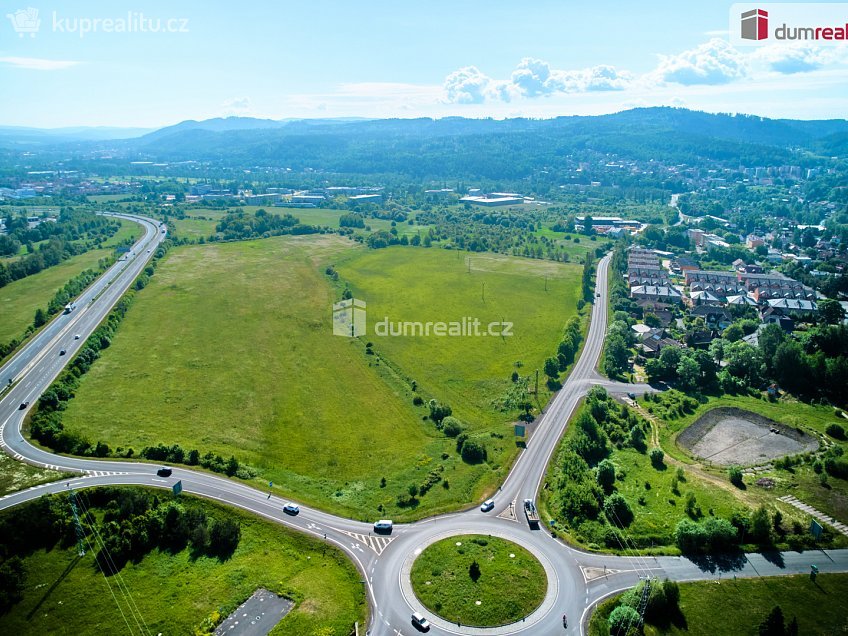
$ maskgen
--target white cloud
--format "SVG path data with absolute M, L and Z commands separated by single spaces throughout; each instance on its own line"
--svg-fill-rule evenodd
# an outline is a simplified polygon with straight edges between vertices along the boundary
M 487 101 L 501 101 L 508 102 L 518 97 L 533 98 L 558 94 L 616 90 L 623 90 L 634 80 L 631 73 L 619 71 L 611 66 L 602 65 L 580 70 L 562 70 L 552 69 L 548 62 L 530 57 L 522 59 L 508 80 L 493 79 L 480 71 L 477 67 L 471 66 L 461 68 L 447 76 L 443 85 L 444 101 L 448 103 L 477 104 Z
M 38 58 L 18 57 L 0 57 L 0 64 L 11 66 L 16 68 L 45 71 L 62 70 L 78 65 L 79 61 L 63 60 L 55 60 Z
M 768 70 L 783 74 L 791 74 L 815 71 L 826 66 L 835 66 L 848 62 L 848 56 L 843 48 L 829 47 L 817 47 L 796 43 L 792 44 L 780 43 L 759 47 L 750 55 L 753 63 Z
M 724 40 L 713 38 L 704 44 L 676 55 L 660 56 L 658 67 L 647 77 L 658 82 L 667 82 L 690 86 L 695 85 L 722 85 L 746 77 L 748 73 L 748 66 L 743 55 Z
M 485 75 L 476 66 L 466 66 L 451 73 L 446 77 L 443 86 L 446 101 L 450 103 L 469 104 L 477 104 L 486 101 L 487 97 L 493 96 L 492 90 L 495 80 Z

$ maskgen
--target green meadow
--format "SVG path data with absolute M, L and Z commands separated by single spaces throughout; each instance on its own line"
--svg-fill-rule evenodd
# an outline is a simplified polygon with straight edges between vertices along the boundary
M 576 311 L 580 272 L 577 266 L 494 256 L 472 255 L 470 274 L 464 253 L 401 247 L 372 251 L 334 234 L 183 247 L 172 250 L 133 305 L 110 346 L 85 377 L 64 416 L 65 427 L 112 446 L 136 449 L 160 443 L 235 457 L 257 470 L 257 479 L 307 504 L 364 519 L 390 514 L 399 519 L 418 517 L 476 501 L 493 490 L 518 451 L 510 426 L 517 413 L 500 411 L 496 405 L 511 386 L 511 373 L 532 374 L 555 349 L 565 323 Z M 385 315 L 395 320 L 458 320 L 465 316 L 514 322 L 512 337 L 379 337 L 374 334 L 375 321 Z M 470 436 L 485 445 L 489 461 L 472 465 L 461 460 L 454 440 L 441 433 L 427 417 L 426 401 L 432 398 L 450 405 Z M 355 339 L 331 335 L 331 305 L 340 299 L 345 284 L 368 304 L 369 335 Z M 425 492 L 409 500 L 409 488 L 426 485 Z M 336 282 L 324 273 L 331 264 L 340 275 Z M 417 395 L 426 405 L 412 404 Z M 549 397 L 542 389 L 540 403 Z

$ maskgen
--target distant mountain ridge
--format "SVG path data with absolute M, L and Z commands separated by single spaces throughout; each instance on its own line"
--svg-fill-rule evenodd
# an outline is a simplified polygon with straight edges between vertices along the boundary
M 467 119 L 462 117 L 398 119 L 299 119 L 277 120 L 242 117 L 215 118 L 201 121 L 189 120 L 133 138 L 68 142 L 28 132 L 45 157 L 65 155 L 78 159 L 104 152 L 117 161 L 138 160 L 161 162 L 204 161 L 233 166 L 262 165 L 355 174 L 398 174 L 417 179 L 428 177 L 522 179 L 548 167 L 562 165 L 562 157 L 576 155 L 595 158 L 612 157 L 642 161 L 657 160 L 695 165 L 706 160 L 732 166 L 806 164 L 848 154 L 848 121 L 771 119 L 747 115 L 714 114 L 669 107 L 633 109 L 600 116 L 566 116 L 549 119 Z M 1 128 L 0 146 L 16 151 L 26 146 Z

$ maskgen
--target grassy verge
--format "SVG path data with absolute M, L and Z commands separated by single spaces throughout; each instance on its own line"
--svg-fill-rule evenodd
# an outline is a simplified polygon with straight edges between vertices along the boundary
M 262 483 L 272 480 L 282 492 L 329 510 L 366 519 L 378 517 L 413 518 L 480 499 L 504 475 L 516 452 L 509 425 L 515 413 L 497 409 L 496 403 L 511 386 L 510 375 L 520 359 L 522 375 L 542 366 L 543 357 L 554 354 L 563 323 L 575 312 L 577 267 L 505 257 L 475 256 L 469 275 L 462 256 L 450 251 L 403 248 L 368 251 L 339 236 L 325 235 L 186 247 L 173 250 L 135 302 L 110 347 L 84 377 L 64 416 L 65 428 L 122 449 L 164 444 L 230 456 L 257 469 Z M 452 321 L 475 315 L 483 322 L 506 320 L 515 322 L 513 338 L 343 338 L 331 335 L 331 306 L 342 290 L 324 274 L 328 264 L 335 264 L 343 280 L 349 280 L 356 296 L 367 300 L 371 332 L 376 319 Z M 455 443 L 426 419 L 427 406 L 413 406 L 415 395 L 450 403 L 472 438 L 486 446 L 489 461 L 472 465 L 459 458 Z M 419 496 L 409 498 L 410 485 L 419 489 Z
M 351 563 L 335 548 L 238 511 L 190 497 L 181 497 L 186 508 L 202 508 L 210 517 L 234 519 L 241 527 L 241 540 L 232 556 L 222 561 L 215 557 L 193 555 L 189 548 L 174 552 L 155 549 L 136 562 L 129 562 L 120 572 L 120 582 L 126 587 L 151 633 L 195 633 L 209 616 L 224 618 L 259 587 L 286 594 L 297 601 L 295 608 L 278 625 L 272 634 L 348 634 L 356 621 L 365 624 L 367 608 L 360 576 Z M 127 629 L 109 587 L 116 593 L 123 612 L 129 617 L 127 602 L 118 589 L 119 576 L 103 577 L 91 552 L 79 559 L 75 547 L 56 547 L 49 550 L 39 550 L 22 556 L 25 574 L 23 598 L 0 618 L 0 631 L 9 634 L 125 634 Z M 85 501 L 87 496 L 84 490 L 79 496 Z
M 494 537 L 478 535 L 459 535 L 435 543 L 427 547 L 416 560 L 412 569 L 411 578 L 415 594 L 427 608 L 449 621 L 469 626 L 490 627 L 511 623 L 529 615 L 540 605 L 546 592 L 547 580 L 543 567 L 527 550 L 512 542 Z
M 671 623 L 659 625 L 648 622 L 644 628 L 644 635 L 732 636 L 757 633 L 759 625 L 775 606 L 780 606 L 787 624 L 796 617 L 799 629 L 797 633 L 820 635 L 842 633 L 848 629 L 848 608 L 844 601 L 848 594 L 848 574 L 820 574 L 813 583 L 808 576 L 771 577 L 754 579 L 723 580 L 719 585 L 712 581 L 680 584 L 680 615 Z M 591 618 L 588 632 L 590 636 L 605 636 L 610 633 L 607 619 L 619 602 L 619 596 L 598 605 Z
M 28 464 L 16 460 L 4 453 L 0 453 L 0 496 L 26 489 L 30 487 L 64 478 L 69 475 L 55 471 L 37 468 Z

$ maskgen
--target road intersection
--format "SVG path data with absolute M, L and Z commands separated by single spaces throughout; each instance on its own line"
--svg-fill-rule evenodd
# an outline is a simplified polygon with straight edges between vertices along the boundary
M 431 618 L 433 634 L 506 635 L 583 634 L 589 609 L 602 598 L 632 586 L 647 577 L 666 577 L 679 581 L 747 577 L 808 572 L 813 559 L 822 572 L 848 571 L 848 550 L 769 555 L 749 554 L 726 560 L 711 558 L 696 561 L 682 557 L 611 556 L 580 551 L 553 537 L 545 528 L 530 529 L 521 510 L 524 498 L 536 501 L 550 458 L 581 399 L 592 386 L 599 385 L 617 395 L 655 390 L 649 386 L 616 383 L 600 376 L 595 370 L 602 351 L 607 321 L 607 296 L 610 256 L 599 260 L 596 286 L 598 293 L 587 337 L 579 357 L 562 387 L 530 429 L 528 441 L 494 498 L 497 506 L 486 514 L 475 508 L 406 524 L 396 524 L 391 535 L 375 535 L 371 524 L 335 516 L 301 505 L 297 516 L 283 514 L 285 500 L 240 482 L 204 472 L 177 467 L 169 478 L 158 477 L 155 464 L 58 456 L 32 445 L 20 433 L 26 410 L 18 407 L 25 402 L 33 403 L 53 381 L 146 265 L 165 235 L 156 221 L 129 215 L 119 215 L 141 224 L 145 233 L 124 259 L 115 264 L 78 298 L 75 311 L 57 317 L 0 369 L 1 382 L 14 381 L 0 393 L 0 446 L 17 460 L 78 475 L 74 477 L 0 497 L 0 511 L 46 494 L 101 485 L 135 485 L 170 489 L 179 480 L 185 492 L 234 506 L 336 545 L 350 556 L 362 574 L 371 610 L 367 634 L 400 636 L 417 633 L 409 618 L 414 610 Z M 429 544 L 443 537 L 466 533 L 489 534 L 517 542 L 537 556 L 548 574 L 548 592 L 541 606 L 522 621 L 498 628 L 481 629 L 455 625 L 433 616 L 413 595 L 408 573 L 415 556 Z M 561 618 L 565 612 L 571 619 L 565 631 Z

